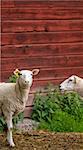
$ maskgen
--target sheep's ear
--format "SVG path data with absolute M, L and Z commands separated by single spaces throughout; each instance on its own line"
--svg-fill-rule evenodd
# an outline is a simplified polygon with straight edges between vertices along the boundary
M 14 76 L 15 74 L 18 78 L 20 74 L 21 75 L 20 71 L 17 69 L 14 71 Z
M 74 77 L 74 82 L 76 85 L 76 77 Z
M 33 75 L 37 75 L 39 73 L 39 69 L 33 69 L 32 71 Z

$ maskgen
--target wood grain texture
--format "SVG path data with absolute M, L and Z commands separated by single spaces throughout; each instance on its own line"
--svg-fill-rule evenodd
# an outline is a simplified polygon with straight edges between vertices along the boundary
M 26 107 L 24 113 L 24 117 L 27 118 L 27 117 L 30 118 L 31 116 L 32 111 L 32 107 Z
M 2 46 L 2 48 L 1 53 L 3 58 L 16 57 L 16 56 L 19 57 L 23 56 L 23 57 L 27 56 L 28 57 L 41 57 L 39 56 L 43 57 L 43 55 L 46 56 L 52 56 L 63 55 L 61 54 L 66 55 L 68 55 L 83 54 L 83 42 L 81 43 L 65 43 L 59 44 L 61 43 L 55 44 L 36 44 L 20 45 L 8 45 Z
M 62 43 L 66 42 L 64 43 L 71 42 L 83 42 L 83 31 L 73 31 L 71 32 L 41 32 L 35 33 L 37 32 L 29 33 L 2 33 L 2 45 L 8 45 L 23 44 L 43 44 L 48 43 L 46 44 L 51 43 Z
M 19 8 L 19 7 L 17 8 L 10 8 L 12 9 L 6 8 L 2 8 L 2 21 L 3 19 L 8 20 L 8 19 L 11 20 L 21 20 L 26 19 L 24 20 L 28 19 L 32 20 L 33 17 L 34 21 L 36 19 L 41 19 L 39 18 L 44 19 L 62 19 L 60 20 L 65 19 L 83 19 L 83 9 L 74 9 L 76 8 L 69 10 L 71 9 L 58 9 L 52 8 L 54 9 L 45 8 L 47 9 L 38 8 L 38 9 L 33 7 L 33 9 L 31 8 L 32 9 L 28 8 L 28 9 L 26 8 L 22 9 L 24 8 Z
M 83 29 L 83 20 L 30 20 L 26 21 L 28 20 L 16 21 L 17 20 L 13 21 L 3 21 L 2 24 L 2 32 L 8 32 L 12 33 L 17 32 L 42 32 L 40 31 L 45 32 L 46 30 L 46 32 L 63 31 L 77 31 L 75 30 L 79 31 L 77 30 L 82 31 Z
M 43 9 L 48 8 L 50 9 L 55 8 L 60 9 L 58 8 L 65 9 L 66 8 L 67 9 L 71 8 L 69 9 L 76 8 L 82 8 L 83 6 L 83 1 L 81 0 L 77 1 L 79 0 L 19 0 L 21 1 L 17 0 L 11 0 L 13 1 L 9 0 L 2 0 L 2 8 L 16 8 L 20 7 L 21 8 L 34 8 L 32 7 L 39 8 L 45 8 Z
M 34 94 L 31 94 L 30 92 L 29 97 L 27 101 L 26 106 L 30 106 L 30 107 L 34 105 Z
M 29 57 L 25 56 L 27 57 L 15 58 L 2 58 L 2 70 L 11 70 L 17 68 L 30 68 L 32 67 L 37 68 L 41 68 L 56 67 L 54 68 L 61 67 L 67 67 L 72 66 L 70 67 L 78 66 L 76 67 L 81 66 L 83 66 L 83 55 L 64 55 L 60 56 L 49 56 L 45 57 L 47 56 L 43 57 L 45 56 L 41 57 Z

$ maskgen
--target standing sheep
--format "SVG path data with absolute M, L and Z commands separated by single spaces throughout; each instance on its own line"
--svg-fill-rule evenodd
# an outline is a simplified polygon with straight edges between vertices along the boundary
M 14 147 L 15 145 L 13 141 L 12 134 L 12 130 L 13 126 L 12 121 L 12 117 L 18 114 L 19 113 L 24 111 L 28 97 L 31 85 L 32 85 L 33 77 L 33 76 L 38 74 L 39 73 L 39 69 L 33 69 L 32 71 L 26 70 L 19 71 L 17 68 L 14 72 L 14 74 L 18 76 L 16 83 L 2 83 L 2 86 L 0 82 L 0 115 L 2 115 L 3 113 L 6 122 L 7 124 L 8 129 L 7 136 L 7 140 L 10 145 L 10 146 Z
M 75 75 L 73 75 L 71 76 L 60 84 L 60 86 L 59 86 L 62 93 L 66 92 L 65 91 L 69 92 L 70 91 L 74 91 L 78 93 L 79 95 L 83 97 L 83 79 Z

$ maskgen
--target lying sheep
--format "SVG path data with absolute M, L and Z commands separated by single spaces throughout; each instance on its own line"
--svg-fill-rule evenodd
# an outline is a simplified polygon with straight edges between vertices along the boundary
M 79 95 L 83 97 L 83 79 L 75 75 L 73 75 L 67 79 L 60 84 L 60 89 L 63 94 L 66 90 L 67 92 L 70 91 L 74 91 L 78 93 Z
M 12 130 L 13 126 L 12 121 L 12 117 L 18 114 L 19 113 L 24 111 L 26 103 L 28 98 L 28 93 L 29 95 L 30 88 L 32 84 L 33 78 L 33 76 L 38 74 L 39 73 L 39 69 L 33 69 L 32 71 L 26 70 L 24 70 L 20 71 L 16 69 L 17 70 L 13 73 L 18 76 L 16 83 L 2 83 L 2 86 L 0 82 L 0 115 L 2 115 L 3 113 L 6 122 L 7 124 L 8 129 L 7 136 L 7 140 L 10 145 L 10 146 L 14 147 L 15 145 L 13 141 L 12 134 Z

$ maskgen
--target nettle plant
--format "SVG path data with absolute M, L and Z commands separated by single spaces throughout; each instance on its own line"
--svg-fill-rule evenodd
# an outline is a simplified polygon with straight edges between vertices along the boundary
M 67 93 L 66 93 L 63 95 L 59 92 L 58 88 L 55 88 L 53 91 L 52 88 L 48 88 L 46 96 L 40 93 L 42 92 L 36 93 L 34 100 L 34 105 L 32 115 L 32 119 L 36 120 L 36 121 L 40 122 L 39 128 L 43 129 L 47 129 L 53 131 L 74 131 L 74 127 L 76 132 L 77 131 L 78 131 L 78 122 L 82 121 L 81 127 L 82 127 L 79 131 L 82 130 L 83 132 L 83 101 L 80 96 L 76 93 L 75 92 Z
M 22 111 L 20 114 L 17 114 L 19 115 L 13 118 L 13 122 L 14 126 L 20 121 L 23 121 L 24 115 Z M 3 116 L 0 116 L 0 132 L 3 132 L 7 127 L 6 123 Z M 19 77 L 13 74 L 9 77 L 8 81 L 14 83 L 16 83 L 16 79 Z

